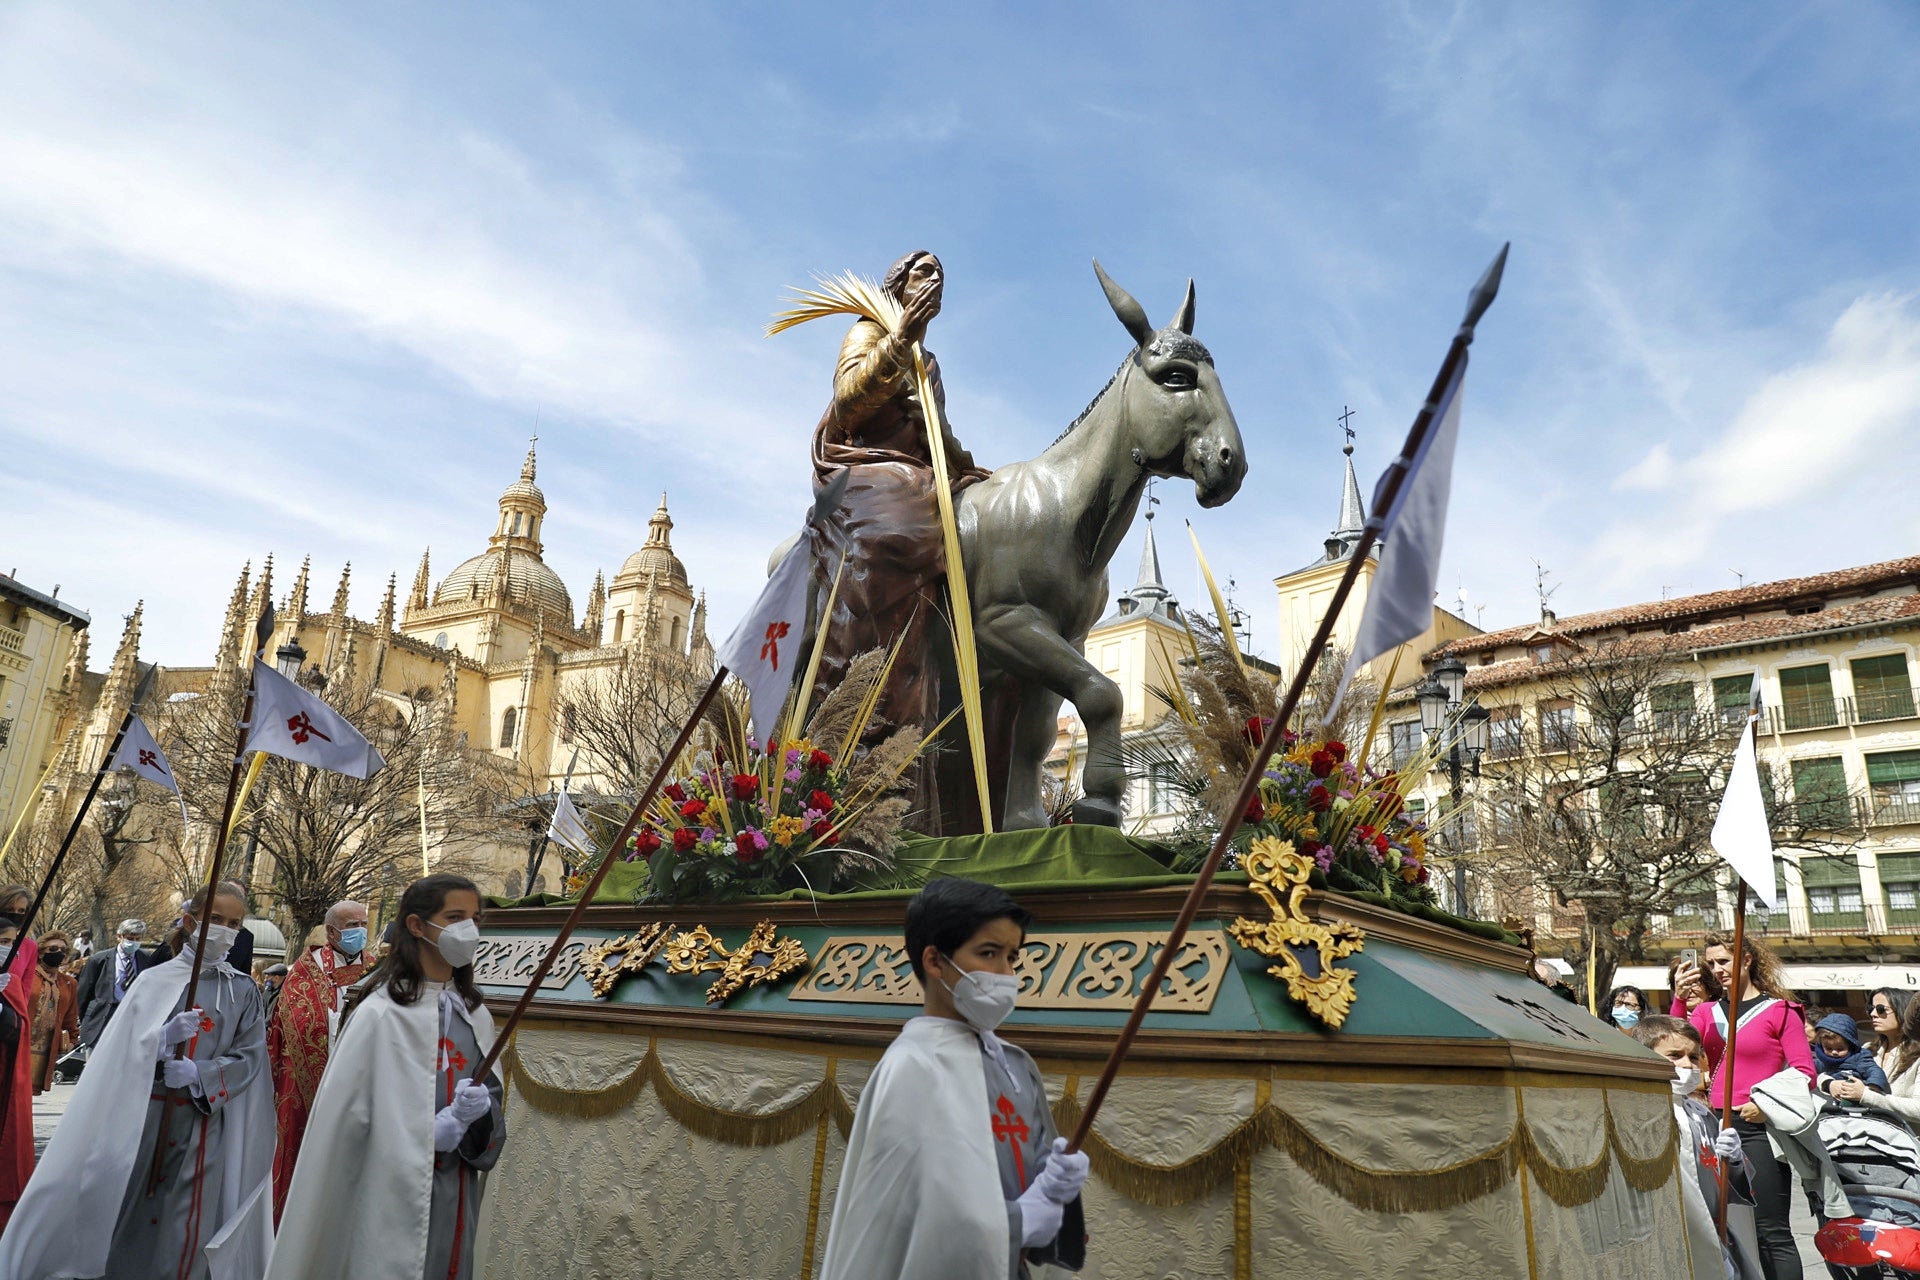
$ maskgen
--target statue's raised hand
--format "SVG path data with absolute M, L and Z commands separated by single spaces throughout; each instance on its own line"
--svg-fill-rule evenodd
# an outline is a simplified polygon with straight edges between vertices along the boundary
M 907 297 L 896 332 L 901 339 L 910 344 L 923 343 L 929 322 L 940 311 L 942 291 L 937 277 Z

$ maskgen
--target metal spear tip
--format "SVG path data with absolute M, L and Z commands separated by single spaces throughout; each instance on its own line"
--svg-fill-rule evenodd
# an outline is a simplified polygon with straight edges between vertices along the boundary
M 273 633 L 276 618 L 274 606 L 268 601 L 256 625 L 255 632 L 257 647 L 264 648 Z
M 1471 292 L 1467 310 L 1462 327 L 1469 330 L 1474 328 L 1497 296 L 1510 248 L 1510 242 L 1506 242 Z
M 137 708 L 143 705 L 151 691 L 159 669 L 157 664 L 140 664 L 141 675 L 133 695 L 131 706 Z
M 825 521 L 840 505 L 851 478 L 850 468 L 841 467 L 818 492 L 808 522 L 817 527 L 823 527 Z

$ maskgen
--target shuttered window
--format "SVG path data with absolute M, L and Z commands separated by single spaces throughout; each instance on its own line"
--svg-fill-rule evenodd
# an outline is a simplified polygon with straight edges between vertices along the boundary
M 1862 929 L 1866 924 L 1859 869 L 1855 861 L 1846 857 L 1805 857 L 1800 862 L 1803 882 L 1806 888 L 1811 924 L 1814 929 Z
M 1847 786 L 1843 762 L 1838 756 L 1796 760 L 1792 762 L 1795 800 L 1799 822 L 1804 826 L 1818 830 L 1835 830 L 1847 825 Z
M 1920 822 L 1920 750 L 1868 754 L 1866 758 L 1873 817 L 1875 824 Z
M 1835 726 L 1838 722 L 1837 709 L 1833 698 L 1830 666 L 1822 664 L 1782 669 L 1779 674 L 1782 692 L 1784 727 L 1788 731 Z
M 1920 927 L 1920 855 L 1897 855 L 1883 854 L 1878 859 L 1879 875 L 1886 898 L 1888 926 Z
M 1753 677 L 1751 673 L 1733 676 L 1716 677 L 1712 682 L 1714 707 L 1723 723 L 1736 729 L 1744 725 L 1748 713 Z
M 1909 681 L 1906 658 L 1903 653 L 1853 660 L 1850 665 L 1853 680 L 1856 715 L 1861 722 L 1872 722 L 1915 717 L 1916 711 L 1913 689 Z

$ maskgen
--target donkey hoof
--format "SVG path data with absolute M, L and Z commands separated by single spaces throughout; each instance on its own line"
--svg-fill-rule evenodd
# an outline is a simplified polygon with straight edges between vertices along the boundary
M 1119 827 L 1123 820 L 1118 803 L 1098 798 L 1086 797 L 1075 802 L 1072 811 L 1073 822 L 1077 825 L 1095 825 Z

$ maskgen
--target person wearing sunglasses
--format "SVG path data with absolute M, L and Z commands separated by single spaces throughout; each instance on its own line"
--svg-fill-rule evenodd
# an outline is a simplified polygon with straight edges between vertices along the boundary
M 1889 1089 L 1884 1092 L 1857 1081 L 1835 1081 L 1830 1088 L 1831 1097 L 1888 1112 L 1911 1124 L 1920 1122 L 1920 1001 L 1909 1000 L 1908 993 L 1882 988 L 1870 993 L 1869 1016 L 1875 1032 L 1875 1055 L 1889 1081 Z

